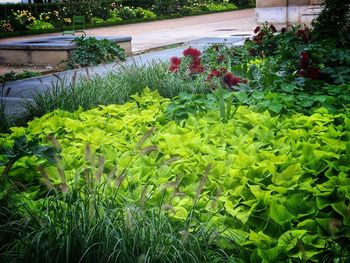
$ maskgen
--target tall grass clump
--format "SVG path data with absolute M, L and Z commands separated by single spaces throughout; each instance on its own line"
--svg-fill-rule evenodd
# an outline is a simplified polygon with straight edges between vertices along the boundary
M 186 221 L 180 221 L 170 217 L 164 204 L 160 202 L 158 206 L 147 204 L 147 195 L 159 190 L 147 191 L 148 184 L 138 200 L 130 200 L 123 196 L 121 189 L 123 183 L 133 188 L 128 172 L 132 167 L 134 162 L 147 152 L 135 150 L 135 160 L 130 162 L 128 166 L 122 170 L 118 171 L 117 167 L 107 174 L 103 173 L 107 170 L 104 157 L 91 154 L 90 146 L 86 146 L 85 153 L 86 162 L 84 170 L 67 177 L 68 172 L 63 170 L 64 159 L 55 158 L 56 162 L 57 178 L 52 178 L 53 169 L 49 170 L 40 165 L 37 169 L 39 178 L 29 185 L 12 180 L 9 176 L 0 178 L 1 185 L 9 187 L 0 198 L 0 258 L 6 262 L 12 263 L 23 262 L 67 262 L 118 262 L 122 263 L 161 262 L 233 262 L 238 253 L 241 258 L 248 255 L 230 238 L 224 238 L 227 242 L 231 243 L 233 248 L 224 251 L 218 246 L 219 234 L 213 229 L 204 223 L 196 224 L 198 220 L 195 216 L 190 216 Z M 32 187 L 36 187 L 39 196 L 35 198 L 25 192 Z M 146 133 L 137 145 L 141 146 L 151 133 Z M 49 139 L 59 147 L 55 138 Z M 9 180 L 10 184 L 6 184 L 5 180 Z
M 212 239 L 214 232 L 204 226 L 190 232 L 186 227 L 188 225 L 173 221 L 159 208 L 148 208 L 144 206 L 121 201 L 117 188 L 113 191 L 103 183 L 91 183 L 97 178 L 91 178 L 85 181 L 81 178 L 77 178 L 75 184 L 69 186 L 64 183 L 60 184 L 56 189 L 52 188 L 43 202 L 40 214 L 36 215 L 25 215 L 20 218 L 12 216 L 0 225 L 0 233 L 8 238 L 7 243 L 3 240 L 0 255 L 6 262 L 95 262 L 119 262 L 123 263 L 138 262 L 228 262 L 234 259 L 235 251 L 230 255 L 213 244 Z
M 10 118 L 6 112 L 5 97 L 7 97 L 9 92 L 10 92 L 10 89 L 5 89 L 5 84 L 2 84 L 1 88 L 0 89 L 0 129 L 0 133 L 5 133 L 9 132 L 9 128 L 11 127 L 12 123 Z
M 192 93 L 205 93 L 210 91 L 203 83 L 190 79 L 185 80 L 174 74 L 169 74 L 167 63 L 155 63 L 145 66 L 125 65 L 113 72 L 105 76 L 100 76 L 85 78 L 77 81 L 75 76 L 69 85 L 66 80 L 57 81 L 53 86 L 53 88 L 44 93 L 37 93 L 34 98 L 34 103 L 26 103 L 26 106 L 31 116 L 41 116 L 56 109 L 60 109 L 70 111 L 74 111 L 81 107 L 84 109 L 90 109 L 99 105 L 118 104 L 122 104 L 129 100 L 131 95 L 141 92 L 146 86 L 153 90 L 157 90 L 162 96 L 170 98 L 175 96 L 184 91 Z

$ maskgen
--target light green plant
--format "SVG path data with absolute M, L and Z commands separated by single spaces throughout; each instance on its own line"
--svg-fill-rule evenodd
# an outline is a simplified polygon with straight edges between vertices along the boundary
M 350 169 L 348 165 L 350 153 L 349 136 L 350 113 L 331 114 L 324 108 L 319 109 L 309 116 L 298 114 L 272 117 L 267 111 L 258 113 L 247 107 L 241 106 L 223 122 L 219 110 L 199 111 L 178 123 L 166 120 L 164 113 L 171 102 L 146 89 L 143 96 L 133 96 L 133 101 L 122 105 L 101 106 L 85 112 L 81 109 L 73 113 L 57 111 L 29 123 L 27 128 L 15 128 L 12 135 L 2 140 L 6 141 L 21 135 L 44 140 L 47 134 L 53 134 L 62 148 L 63 165 L 66 184 L 72 185 L 76 174 L 82 174 L 86 168 L 85 146 L 89 145 L 89 151 L 103 157 L 103 168 L 97 180 L 101 180 L 113 187 L 116 181 L 104 181 L 118 167 L 118 189 L 120 196 L 131 204 L 139 204 L 141 199 L 146 207 L 158 207 L 162 203 L 162 208 L 172 220 L 181 223 L 190 222 L 191 229 L 196 229 L 204 224 L 207 228 L 214 229 L 220 237 L 216 242 L 224 251 L 234 247 L 224 238 L 231 238 L 251 253 L 250 261 L 272 262 L 294 260 L 301 261 L 329 259 L 346 261 L 349 256 L 349 232 L 350 218 L 348 213 L 350 194 L 348 173 Z M 19 178 L 28 162 L 33 165 L 34 159 L 26 158 L 13 168 L 11 176 Z M 49 179 L 57 183 L 60 177 L 53 167 L 47 170 Z M 38 174 L 31 169 L 25 168 L 27 177 L 37 178 Z
M 32 30 L 38 30 L 53 29 L 54 27 L 51 23 L 40 20 L 35 20 L 34 22 L 27 26 L 27 29 Z

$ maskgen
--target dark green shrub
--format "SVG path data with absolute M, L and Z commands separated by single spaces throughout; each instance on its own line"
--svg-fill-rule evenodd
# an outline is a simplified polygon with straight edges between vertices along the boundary
M 124 20 L 129 20 L 137 18 L 137 15 L 134 9 L 130 7 L 126 6 L 118 10 L 119 17 L 123 19 Z
M 239 7 L 255 7 L 256 3 L 256 0 L 230 0 L 229 2 L 234 4 L 238 6 Z
M 156 18 L 156 14 L 153 12 L 149 10 L 141 8 L 142 7 L 138 7 L 135 9 L 134 10 L 136 14 L 137 18 Z
M 184 0 L 155 0 L 154 2 L 153 9 L 157 14 L 168 15 L 176 13 L 179 13 L 182 7 L 187 3 L 184 3 L 188 1 Z
M 313 29 L 313 34 L 316 39 L 322 40 L 325 38 L 332 39 L 340 45 L 350 47 L 350 1 L 346 0 L 325 0 L 324 8 L 317 19 L 313 21 L 314 31 Z
M 99 17 L 105 19 L 109 16 L 110 8 L 109 9 L 110 4 L 114 1 L 108 0 L 68 0 L 64 1 L 64 15 L 67 17 L 73 17 L 73 15 L 84 15 L 89 22 L 92 16 L 93 18 L 94 16 Z
M 23 10 L 27 10 L 32 13 L 33 16 L 38 17 L 40 13 L 54 11 L 58 11 L 62 10 L 64 4 L 60 3 L 38 3 L 36 4 L 1 4 L 0 7 L 0 19 L 8 19 L 13 11 Z

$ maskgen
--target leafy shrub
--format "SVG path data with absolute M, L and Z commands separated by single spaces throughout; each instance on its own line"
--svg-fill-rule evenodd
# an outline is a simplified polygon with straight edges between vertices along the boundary
M 116 44 L 106 39 L 99 40 L 93 37 L 85 38 L 84 36 L 76 38 L 72 41 L 78 46 L 70 57 L 68 63 L 70 65 L 86 66 L 93 65 L 110 62 L 116 60 L 116 59 L 123 60 L 125 59 L 125 51 Z
M 149 10 L 144 9 L 140 7 L 139 7 L 135 9 L 134 10 L 137 18 L 151 18 L 153 19 L 157 17 L 155 13 Z
M 58 11 L 50 11 L 46 12 L 40 13 L 39 18 L 40 20 L 48 22 L 56 22 L 60 20 L 60 15 Z
M 226 4 L 214 3 L 210 3 L 206 5 L 206 9 L 210 11 L 219 11 L 234 10 L 238 8 L 233 4 L 225 3 Z
M 230 2 L 231 2 L 239 7 L 255 7 L 256 5 L 256 0 L 230 0 Z
M 184 1 L 180 0 L 155 0 L 153 5 L 152 8 L 156 14 L 161 15 L 168 15 L 176 13 L 180 13 L 179 12 L 182 6 L 185 6 L 181 3 Z
M 17 10 L 19 11 L 15 11 L 12 13 L 11 20 L 12 24 L 15 30 L 25 30 L 27 27 L 29 25 L 35 21 L 35 17 L 27 10 Z
M 122 21 L 123 19 L 119 16 L 119 12 L 116 10 L 112 11 L 111 10 L 109 18 L 106 21 L 106 22 L 111 23 L 117 23 Z
M 0 32 L 13 32 L 14 30 L 13 26 L 12 25 L 9 20 L 0 20 Z
M 138 16 L 137 15 L 134 9 L 126 6 L 122 7 L 122 8 L 118 10 L 118 15 L 124 20 L 129 20 L 134 19 Z
M 63 178 L 68 190 L 77 182 L 82 182 L 75 176 L 84 173 L 89 175 L 89 163 L 98 163 L 94 179 L 103 182 L 110 189 L 119 189 L 112 202 L 128 201 L 130 205 L 142 204 L 145 208 L 160 208 L 174 221 L 180 224 L 191 222 L 189 226 L 194 231 L 204 225 L 210 229 L 214 229 L 217 235 L 212 236 L 215 244 L 226 250 L 235 246 L 225 238 L 230 238 L 250 252 L 249 262 L 285 262 L 292 259 L 300 261 L 347 260 L 349 256 L 349 228 L 350 220 L 348 211 L 350 198 L 348 177 L 350 117 L 348 112 L 333 115 L 323 108 L 319 109 L 310 116 L 299 114 L 272 117 L 267 111 L 259 113 L 246 106 L 235 107 L 227 122 L 222 122 L 218 101 L 212 93 L 198 105 L 207 109 L 187 113 L 187 118 L 177 123 L 167 119 L 167 110 L 182 106 L 161 97 L 156 93 L 146 90 L 144 95 L 133 97 L 134 101 L 120 106 L 114 105 L 104 106 L 85 112 L 79 110 L 73 113 L 57 111 L 29 123 L 27 128 L 13 128 L 13 134 L 2 140 L 6 145 L 14 138 L 24 135 L 29 138 L 41 138 L 44 142 L 47 134 L 54 135 L 62 150 L 62 168 L 57 170 L 53 165 L 45 169 L 48 179 L 39 180 L 40 176 L 32 167 L 42 162 L 32 157 L 21 158 L 8 175 L 16 182 L 39 182 L 43 193 L 33 188 L 32 201 L 45 195 L 45 184 L 61 186 Z M 37 205 L 42 206 L 39 199 Z M 187 104 L 190 111 L 192 106 Z
M 26 27 L 30 30 L 38 30 L 53 29 L 54 27 L 51 23 L 40 20 L 36 20 L 31 24 Z
M 350 50 L 348 49 L 333 49 L 327 53 L 329 55 L 324 57 L 324 63 L 325 67 L 323 68 L 321 72 L 325 75 L 329 82 L 337 84 L 341 84 L 350 83 Z
M 96 17 L 92 17 L 91 19 L 91 23 L 94 24 L 102 24 L 106 22 L 101 18 Z
M 108 7 L 112 1 L 110 0 L 65 0 L 63 4 L 64 5 L 64 9 L 63 9 L 65 18 L 66 17 L 72 17 L 75 15 L 84 15 L 88 22 L 93 16 L 98 17 L 103 19 L 107 19 L 110 11 Z
M 313 22 L 314 29 L 313 34 L 315 38 L 323 40 L 326 35 L 328 39 L 332 39 L 340 44 L 340 45 L 350 47 L 350 2 L 346 0 L 325 0 L 324 4 L 324 8 L 321 12 L 319 16 Z
M 57 11 L 61 12 L 63 7 L 63 3 L 56 2 L 54 3 L 26 3 L 20 4 L 22 3 L 12 4 L 6 4 L 2 2 L 1 6 L 0 7 L 0 20 L 3 19 L 8 19 L 14 11 L 16 12 L 19 10 L 26 10 L 31 13 L 34 17 L 39 17 L 40 13 Z

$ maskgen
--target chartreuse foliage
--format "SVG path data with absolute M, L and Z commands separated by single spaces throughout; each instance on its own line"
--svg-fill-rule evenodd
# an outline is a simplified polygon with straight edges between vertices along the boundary
M 97 180 L 103 180 L 111 188 L 118 187 L 118 198 L 138 205 L 141 201 L 145 207 L 162 207 L 174 221 L 188 223 L 189 230 L 194 230 L 202 223 L 218 232 L 218 237 L 213 236 L 213 242 L 224 249 L 229 249 L 231 244 L 225 241 L 225 237 L 233 238 L 238 244 L 251 251 L 251 262 L 321 261 L 328 259 L 336 259 L 341 253 L 346 254 L 350 243 L 350 165 L 350 113 L 332 114 L 322 108 L 307 116 L 300 114 L 273 117 L 267 111 L 258 113 L 245 106 L 241 106 L 223 122 L 218 110 L 195 111 L 196 115 L 188 113 L 188 118 L 178 122 L 167 120 L 165 113 L 170 101 L 146 89 L 144 95 L 133 97 L 133 101 L 122 105 L 103 106 L 87 111 L 79 110 L 73 113 L 55 111 L 29 123 L 27 128 L 13 128 L 13 133 L 1 141 L 8 144 L 15 138 L 25 135 L 28 139 L 37 138 L 45 141 L 48 134 L 53 135 L 61 146 L 62 164 L 67 184 L 71 186 L 77 174 L 83 174 L 91 162 L 86 159 L 86 149 L 103 159 L 104 167 Z M 25 181 L 43 180 L 33 167 L 41 162 L 34 157 L 24 157 L 17 162 L 9 175 L 15 181 Z M 59 184 L 61 179 L 54 165 L 46 169 L 52 184 Z

